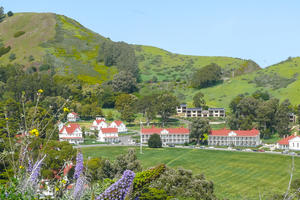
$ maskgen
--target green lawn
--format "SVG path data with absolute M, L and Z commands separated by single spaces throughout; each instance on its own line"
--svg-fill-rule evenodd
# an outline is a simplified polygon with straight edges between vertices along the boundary
M 289 179 L 289 175 L 291 164 L 291 157 L 289 156 L 265 154 L 261 153 L 233 152 L 193 149 L 178 149 L 172 148 L 154 149 L 144 148 L 144 154 L 140 155 L 138 152 L 138 159 L 141 161 L 144 168 L 150 167 L 160 163 L 164 163 L 171 167 L 183 167 L 192 170 L 196 174 L 204 173 L 206 177 L 214 182 L 217 196 L 221 198 L 225 198 L 237 200 L 243 199 L 243 197 L 248 197 L 245 199 L 259 199 L 259 194 L 263 196 L 264 199 L 273 193 L 280 192 L 284 192 L 287 187 Z M 110 159 L 114 159 L 118 155 L 122 153 L 126 153 L 127 149 L 132 147 L 91 147 L 82 149 L 85 159 L 90 156 L 93 157 L 105 157 Z M 294 178 L 300 178 L 300 159 L 295 157 L 295 167 Z

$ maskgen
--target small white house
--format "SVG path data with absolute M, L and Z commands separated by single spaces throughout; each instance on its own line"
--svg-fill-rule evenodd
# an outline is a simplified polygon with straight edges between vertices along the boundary
M 277 146 L 277 148 L 281 149 L 290 150 L 300 150 L 300 136 L 294 135 L 290 136 L 289 136 L 282 139 L 283 140 L 278 141 Z
M 91 127 L 90 126 L 90 130 L 100 130 L 102 128 L 108 128 L 108 124 L 106 123 L 105 118 L 96 118 L 96 120 L 94 120 Z
M 76 144 L 83 143 L 84 141 L 84 139 L 82 135 L 82 131 L 80 125 L 75 123 L 70 123 L 72 124 L 64 125 L 62 128 L 59 132 L 59 140 L 62 141 L 66 141 L 70 143 L 71 144 Z
M 122 133 L 127 132 L 127 129 L 125 124 L 121 121 L 113 121 L 110 125 L 109 127 L 113 128 L 117 128 L 119 133 Z
M 118 129 L 116 128 L 101 128 L 99 131 L 98 136 L 98 140 L 96 141 L 105 142 L 113 143 L 115 142 L 119 142 L 118 133 Z
M 78 114 L 74 112 L 72 112 L 67 115 L 67 120 L 70 122 L 75 122 L 79 120 L 80 119 Z

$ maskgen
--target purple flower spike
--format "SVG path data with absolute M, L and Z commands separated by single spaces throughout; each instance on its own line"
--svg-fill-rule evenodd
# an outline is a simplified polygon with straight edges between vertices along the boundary
M 32 185 L 36 185 L 38 180 L 39 174 L 40 176 L 40 171 L 42 163 L 46 156 L 46 154 L 42 159 L 37 161 L 34 165 L 32 169 L 31 176 L 30 174 L 29 180 Z
M 84 191 L 84 187 L 87 182 L 84 176 L 81 176 L 77 179 L 76 184 L 74 189 L 73 198 L 74 196 L 74 200 L 80 200 L 81 197 Z
M 33 168 L 31 159 L 28 159 L 28 162 L 27 173 L 31 173 Z
M 117 199 L 120 200 L 124 200 L 133 182 L 134 176 L 135 178 L 135 174 L 133 171 L 127 170 L 123 173 L 123 174 L 122 178 L 108 188 L 100 195 L 95 199 L 98 200 L 113 200 Z
M 79 178 L 82 172 L 84 167 L 83 164 L 83 157 L 82 153 L 78 152 L 77 154 L 76 161 L 76 165 L 75 169 L 74 178 L 77 179 Z

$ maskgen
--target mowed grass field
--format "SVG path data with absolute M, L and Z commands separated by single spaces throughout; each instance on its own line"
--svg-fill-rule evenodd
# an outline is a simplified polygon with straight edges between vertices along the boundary
M 188 149 L 167 148 L 157 149 L 144 148 L 144 154 L 139 154 L 139 148 L 136 147 L 138 159 L 140 160 L 144 169 L 164 162 L 168 167 L 181 167 L 192 170 L 194 174 L 199 174 L 203 173 L 208 179 L 214 181 L 216 195 L 220 198 L 224 198 L 236 200 L 245 199 L 259 199 L 259 194 L 265 199 L 275 193 L 281 193 L 285 191 L 288 185 L 291 169 L 292 157 L 288 156 L 261 153 L 237 152 L 232 152 L 212 150 Z M 104 157 L 110 159 L 114 159 L 119 154 L 126 153 L 128 148 L 134 147 L 90 147 L 88 148 L 82 148 L 85 160 L 89 157 Z M 294 178 L 300 178 L 300 158 L 295 157 L 295 165 Z

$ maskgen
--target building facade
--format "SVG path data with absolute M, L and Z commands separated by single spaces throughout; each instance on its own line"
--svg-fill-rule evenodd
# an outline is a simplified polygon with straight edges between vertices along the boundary
M 109 126 L 111 128 L 117 128 L 119 133 L 123 133 L 127 132 L 127 129 L 125 124 L 121 121 L 116 120 L 112 122 Z
M 201 107 L 197 108 L 188 108 L 186 104 L 181 104 L 180 106 L 176 107 L 176 110 L 178 115 L 183 116 L 188 118 L 193 117 L 224 117 L 226 116 L 224 108 L 208 108 L 208 110 L 203 110 Z
M 157 128 L 153 126 L 152 128 L 142 128 L 141 132 L 142 136 L 142 143 L 148 143 L 148 141 L 151 135 L 156 134 L 160 135 L 163 145 L 172 144 L 183 144 L 187 142 L 189 142 L 189 129 L 183 127 L 177 128 Z
M 284 138 L 279 141 L 278 140 L 277 147 L 278 149 L 289 150 L 300 150 L 300 136 L 294 135 L 290 136 Z
M 83 143 L 84 141 L 84 139 L 82 135 L 82 131 L 80 125 L 75 123 L 71 123 L 73 124 L 64 125 L 59 131 L 59 140 L 62 141 L 66 141 L 70 143 L 71 144 L 76 144 Z
M 74 112 L 70 112 L 72 113 L 68 113 L 67 118 L 68 122 L 75 122 L 79 120 L 80 119 L 78 114 Z
M 98 131 L 102 128 L 108 128 L 108 125 L 106 121 L 105 122 L 105 118 L 96 118 L 96 120 L 94 120 L 91 127 L 90 126 L 90 130 L 98 130 Z
M 98 137 L 97 141 L 103 142 L 114 143 L 119 142 L 118 131 L 118 129 L 116 128 L 101 128 L 98 133 Z
M 211 133 L 208 138 L 208 145 L 217 146 L 239 146 L 254 147 L 260 145 L 261 143 L 259 130 L 255 129 L 249 130 L 236 130 L 223 129 L 219 130 L 212 130 Z

